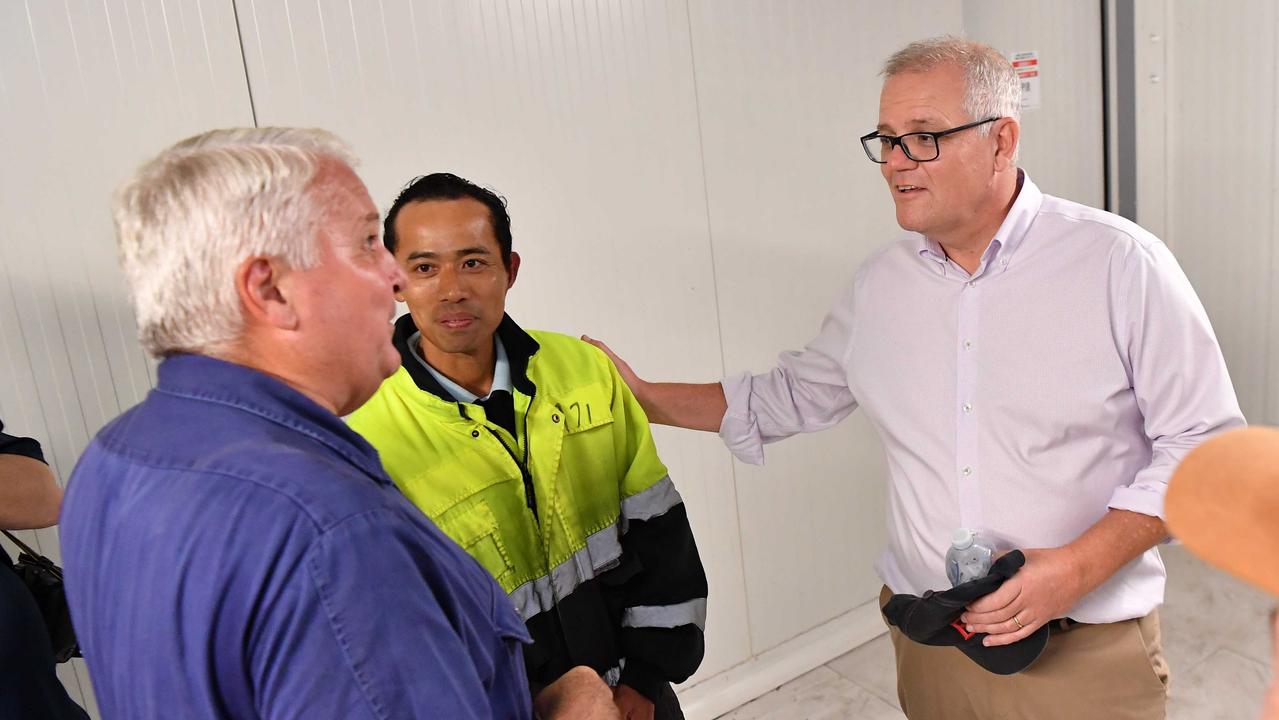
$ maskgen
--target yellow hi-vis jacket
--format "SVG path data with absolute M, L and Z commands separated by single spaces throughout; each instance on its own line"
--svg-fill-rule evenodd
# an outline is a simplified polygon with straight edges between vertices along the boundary
M 489 419 L 481 405 L 456 402 L 411 352 L 408 343 L 417 331 L 408 315 L 397 321 L 396 341 L 405 363 L 348 422 L 376 448 L 390 477 L 417 506 L 491 573 L 506 592 L 530 629 L 535 644 L 525 651 L 531 683 L 548 684 L 574 664 L 588 664 L 652 698 L 665 682 L 680 682 L 694 671 L 702 658 L 706 582 L 681 499 L 655 449 L 645 414 L 604 353 L 577 339 L 554 333 L 522 330 L 507 316 L 498 330 L 511 367 L 516 434 Z

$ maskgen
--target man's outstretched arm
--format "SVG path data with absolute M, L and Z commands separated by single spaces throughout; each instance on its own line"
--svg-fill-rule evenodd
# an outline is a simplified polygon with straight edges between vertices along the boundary
M 607 355 L 617 368 L 621 376 L 640 403 L 651 423 L 712 432 L 719 432 L 727 408 L 727 403 L 721 383 L 661 383 L 649 382 L 639 378 L 627 362 L 615 354 L 605 343 L 583 335 L 582 340 L 597 347 Z

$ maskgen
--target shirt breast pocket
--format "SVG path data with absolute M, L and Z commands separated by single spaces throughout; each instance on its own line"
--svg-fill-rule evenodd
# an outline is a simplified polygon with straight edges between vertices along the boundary
M 500 534 L 495 516 L 488 504 L 482 500 L 474 500 L 463 505 L 456 506 L 442 513 L 437 521 L 438 527 L 481 564 L 497 581 L 506 590 L 505 582 L 514 570 Z

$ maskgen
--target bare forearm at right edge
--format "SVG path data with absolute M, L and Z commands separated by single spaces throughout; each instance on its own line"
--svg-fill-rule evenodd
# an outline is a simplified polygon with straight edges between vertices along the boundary
M 718 433 L 727 409 L 727 402 L 720 383 L 667 383 L 645 382 L 642 388 L 637 389 L 636 396 L 651 423 Z

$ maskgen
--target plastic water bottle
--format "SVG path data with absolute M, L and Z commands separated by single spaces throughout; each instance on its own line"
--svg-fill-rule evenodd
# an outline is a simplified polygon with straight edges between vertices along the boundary
M 951 546 L 946 554 L 946 570 L 949 581 L 955 586 L 983 577 L 988 573 L 995 556 L 994 543 L 980 536 L 976 531 L 961 527 L 954 532 Z

